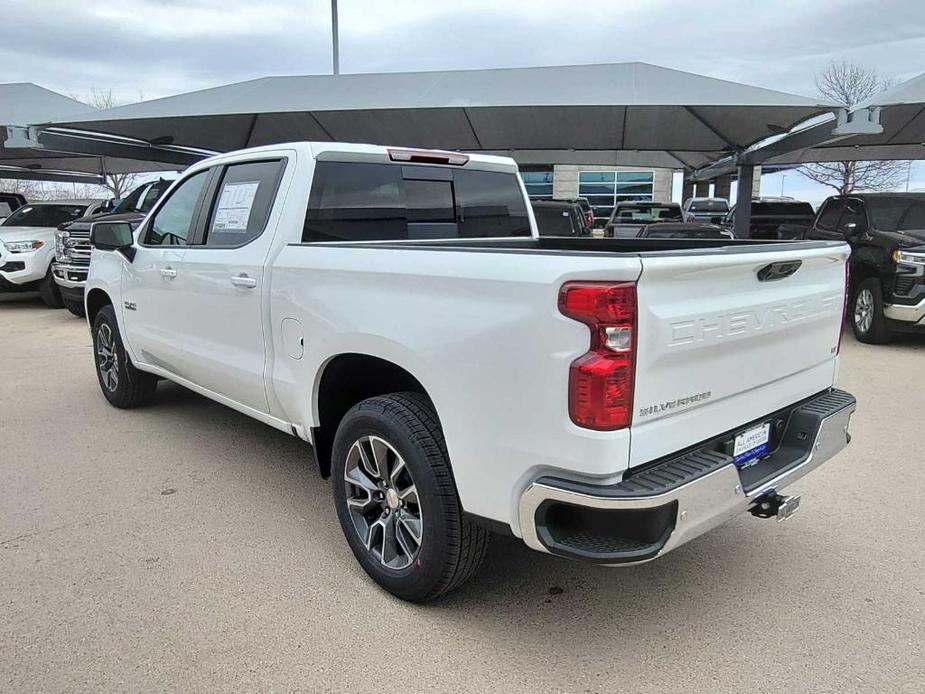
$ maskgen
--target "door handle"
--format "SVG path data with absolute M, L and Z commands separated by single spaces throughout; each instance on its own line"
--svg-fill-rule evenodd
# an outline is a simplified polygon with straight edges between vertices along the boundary
M 248 276 L 248 275 L 244 273 L 231 277 L 231 282 L 235 287 L 244 288 L 255 288 L 257 285 L 257 280 Z
M 168 279 L 174 279 L 177 275 L 177 271 L 169 266 L 160 269 L 160 273 L 163 278 Z

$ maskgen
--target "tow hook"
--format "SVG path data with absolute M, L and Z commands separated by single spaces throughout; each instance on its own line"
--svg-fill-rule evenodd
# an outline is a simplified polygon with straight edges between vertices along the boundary
M 759 498 L 754 506 L 750 509 L 750 513 L 755 516 L 761 518 L 769 518 L 776 517 L 778 521 L 783 521 L 789 518 L 796 512 L 799 507 L 801 499 L 800 495 L 785 496 L 772 492 Z

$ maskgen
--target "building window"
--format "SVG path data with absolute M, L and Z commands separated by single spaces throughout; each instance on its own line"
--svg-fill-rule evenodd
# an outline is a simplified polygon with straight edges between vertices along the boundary
M 653 200 L 654 180 L 654 173 L 650 171 L 604 171 L 600 172 L 582 171 L 579 175 L 579 196 L 588 198 L 594 213 L 596 226 L 602 226 L 609 218 L 617 202 L 638 200 L 647 201 Z
M 554 173 L 552 169 L 546 169 L 542 170 L 533 170 L 521 171 L 521 176 L 523 180 L 528 194 L 531 199 L 552 199 L 553 195 L 553 187 Z

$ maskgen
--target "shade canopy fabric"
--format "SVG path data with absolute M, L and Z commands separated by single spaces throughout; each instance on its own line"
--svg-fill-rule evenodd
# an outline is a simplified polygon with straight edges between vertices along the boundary
M 60 118 L 74 118 L 94 111 L 91 107 L 81 102 L 30 83 L 0 84 L 0 178 L 10 178 L 97 183 L 105 173 L 126 173 L 165 170 L 164 166 L 134 159 L 104 157 L 93 154 L 78 154 L 51 150 L 38 147 L 7 147 L 10 126 L 24 126 Z
M 218 151 L 297 140 L 342 141 L 506 153 L 525 163 L 605 163 L 693 168 L 708 163 L 812 116 L 832 110 L 831 103 L 641 63 L 373 74 L 268 77 L 95 112 L 47 119 L 42 125 L 69 128 Z

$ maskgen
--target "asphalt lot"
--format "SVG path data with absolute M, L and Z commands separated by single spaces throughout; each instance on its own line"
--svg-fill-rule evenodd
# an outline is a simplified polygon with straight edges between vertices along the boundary
M 656 562 L 638 568 L 606 569 L 535 554 L 511 539 L 497 539 L 479 576 L 443 602 L 426 607 L 403 604 L 377 588 L 355 563 L 337 525 L 328 484 L 318 476 L 307 445 L 171 384 L 161 384 L 154 405 L 130 413 L 108 407 L 94 380 L 89 334 L 82 321 L 31 300 L 0 301 L 0 691 L 213 691 L 670 692 L 925 692 L 925 474 L 919 441 L 925 401 L 925 340 L 907 340 L 885 347 L 867 347 L 845 337 L 839 384 L 859 397 L 850 449 L 794 487 L 804 495 L 801 511 L 786 524 L 741 517 Z

